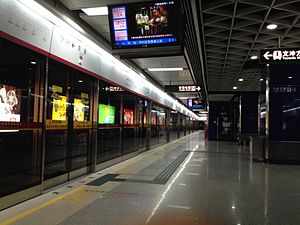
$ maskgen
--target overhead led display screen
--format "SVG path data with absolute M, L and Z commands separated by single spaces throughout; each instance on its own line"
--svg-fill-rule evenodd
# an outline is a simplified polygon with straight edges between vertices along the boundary
M 113 49 L 132 48 L 179 45 L 181 40 L 180 35 L 181 31 L 179 28 L 180 14 L 178 4 L 176 1 L 143 1 L 145 2 L 116 5 L 109 5 L 109 15 L 112 45 Z
M 206 108 L 204 106 L 203 100 L 202 100 L 198 98 L 194 98 L 192 99 L 188 99 L 188 104 L 189 108 L 194 109 L 202 109 Z
M 114 124 L 115 120 L 115 108 L 116 107 L 102 104 L 99 104 L 99 108 L 98 121 L 99 124 Z

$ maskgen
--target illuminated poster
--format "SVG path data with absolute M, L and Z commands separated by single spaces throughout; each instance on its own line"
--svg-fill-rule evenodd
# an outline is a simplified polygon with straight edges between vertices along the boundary
M 124 124 L 132 124 L 130 125 L 134 124 L 134 118 L 133 114 L 134 116 L 133 110 L 129 109 L 124 109 Z
M 66 119 L 67 100 L 67 97 L 65 96 L 56 95 L 55 98 L 53 98 L 52 118 L 52 120 L 65 121 Z
M 84 120 L 84 115 L 85 107 L 87 107 L 83 104 L 81 99 L 79 99 L 75 98 L 74 101 L 74 121 L 78 121 L 83 122 Z
M 151 123 L 152 125 L 156 125 L 157 123 L 157 117 L 156 112 L 157 111 L 151 113 Z
M 21 99 L 19 94 L 16 93 L 18 92 L 16 88 L 16 87 L 0 84 L 0 121 L 11 122 L 20 122 L 20 113 Z
M 165 125 L 165 113 L 159 113 L 158 116 L 159 121 L 159 125 Z
M 115 118 L 115 108 L 116 107 L 102 104 L 99 104 L 99 108 L 98 123 L 101 124 L 114 124 Z

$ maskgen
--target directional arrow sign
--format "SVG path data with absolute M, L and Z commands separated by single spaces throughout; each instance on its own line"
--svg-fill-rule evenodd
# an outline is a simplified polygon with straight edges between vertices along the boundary
M 273 57 L 273 55 L 268 53 L 271 53 L 268 51 L 263 55 L 266 60 L 269 60 L 269 57 Z
M 278 49 L 264 49 L 260 51 L 260 60 L 262 64 L 277 63 L 294 63 L 296 62 L 300 63 L 300 47 L 296 48 Z
M 198 92 L 202 89 L 201 88 L 200 86 L 192 85 L 165 85 L 165 92 L 169 92 L 167 93 L 174 92 Z

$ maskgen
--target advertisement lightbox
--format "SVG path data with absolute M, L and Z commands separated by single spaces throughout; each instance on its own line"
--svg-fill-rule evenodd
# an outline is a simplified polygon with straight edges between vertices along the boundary
M 170 51 L 161 51 L 155 48 L 151 50 L 152 47 L 170 47 L 179 46 L 176 50 L 177 54 L 182 50 L 181 47 L 183 33 L 182 30 L 182 23 L 183 17 L 181 14 L 178 1 L 145 1 L 141 2 L 116 5 L 108 5 L 111 39 L 113 53 L 121 55 L 121 56 L 127 53 L 128 57 L 142 54 L 142 51 L 138 52 L 137 50 L 142 48 L 143 54 L 148 54 L 161 55 L 170 53 L 175 54 L 171 50 L 175 48 L 170 48 Z
M 101 104 L 99 104 L 98 121 L 99 124 L 114 124 L 115 122 L 115 108 L 116 107 L 107 105 Z
M 78 121 L 83 122 L 84 120 L 84 111 L 86 106 L 82 103 L 82 99 L 80 99 L 74 98 L 74 121 Z
M 52 118 L 52 120 L 59 121 L 66 121 L 67 117 L 66 115 L 67 105 L 67 98 L 66 96 L 56 95 L 56 98 L 53 98 Z
M 129 109 L 124 109 L 124 124 L 128 124 L 133 125 L 134 123 L 134 114 L 133 110 Z
M 0 121 L 7 122 L 20 122 L 21 115 L 20 114 L 21 99 L 19 94 L 17 94 L 17 89 L 16 87 L 0 84 Z

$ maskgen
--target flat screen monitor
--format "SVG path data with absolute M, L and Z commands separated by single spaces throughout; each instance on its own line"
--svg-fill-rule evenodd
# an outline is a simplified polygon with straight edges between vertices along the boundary
M 205 102 L 201 99 L 197 98 L 192 98 L 194 99 L 188 99 L 188 104 L 189 108 L 194 109 L 203 109 L 205 108 L 204 103 Z
M 107 105 L 101 104 L 99 104 L 98 122 L 100 124 L 114 124 L 115 122 L 115 108 L 116 107 Z
M 182 29 L 182 23 L 183 17 L 181 13 L 178 1 L 159 1 L 146 1 L 134 3 L 115 5 L 111 5 L 108 7 L 109 11 L 109 18 L 113 53 L 121 55 L 126 51 L 128 55 L 143 54 L 137 50 L 141 50 L 147 54 L 152 54 L 157 55 L 166 54 L 170 52 L 161 50 L 156 47 L 168 47 L 181 46 L 183 34 Z M 181 51 L 181 47 L 176 50 Z

